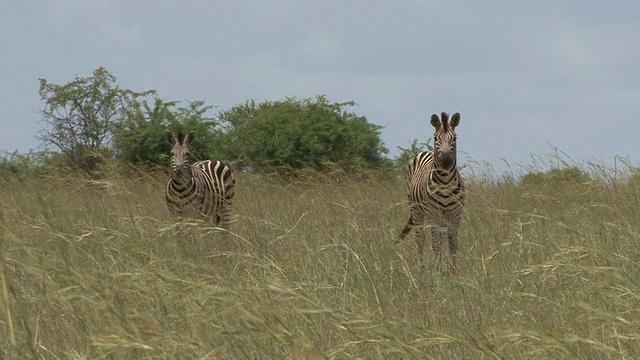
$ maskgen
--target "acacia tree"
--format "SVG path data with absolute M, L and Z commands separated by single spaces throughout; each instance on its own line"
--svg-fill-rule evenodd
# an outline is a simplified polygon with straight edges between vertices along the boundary
M 92 77 L 76 77 L 74 81 L 64 85 L 53 84 L 41 78 L 39 92 L 41 99 L 46 103 L 41 111 L 44 128 L 39 132 L 38 137 L 43 147 L 47 149 L 56 149 L 60 151 L 66 162 L 71 168 L 87 172 L 93 172 L 104 158 L 110 156 L 112 139 L 115 127 L 125 116 L 126 109 L 143 97 L 156 92 L 150 91 L 139 93 L 128 90 L 121 89 L 115 85 L 116 78 L 102 66 L 93 71 Z

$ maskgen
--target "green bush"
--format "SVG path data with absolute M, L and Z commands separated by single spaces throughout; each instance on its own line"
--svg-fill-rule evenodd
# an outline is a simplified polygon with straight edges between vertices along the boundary
M 4 153 L 0 159 L 0 177 L 31 177 L 40 175 L 46 172 L 48 160 L 51 156 L 51 154 L 44 152 L 37 152 L 31 151 L 25 154 L 21 154 L 16 151 L 12 153 Z
M 224 153 L 216 144 L 220 143 L 222 134 L 220 130 L 216 130 L 217 121 L 206 114 L 213 108 L 200 101 L 191 102 L 186 106 L 180 106 L 180 102 L 155 99 L 152 106 L 145 102 L 136 104 L 128 110 L 126 119 L 117 126 L 115 133 L 114 141 L 118 159 L 133 164 L 141 164 L 167 166 L 170 146 L 165 139 L 165 130 L 169 129 L 175 132 L 193 130 L 197 133 L 196 142 L 193 148 L 192 155 L 195 160 L 210 159 L 219 159 Z
M 397 169 L 407 170 L 410 162 L 418 153 L 425 151 L 429 151 L 433 150 L 433 146 L 430 144 L 432 139 L 430 137 L 426 143 L 418 143 L 418 139 L 415 139 L 410 143 L 408 148 L 404 148 L 397 146 L 398 150 L 400 150 L 400 154 L 394 159 L 394 164 Z
M 568 167 L 566 168 L 558 168 L 552 169 L 546 172 L 537 172 L 526 174 L 521 180 L 521 185 L 536 185 L 559 184 L 582 184 L 591 182 L 591 178 L 589 174 L 577 167 Z
M 345 107 L 354 105 L 354 102 L 340 103 L 329 103 L 325 97 L 319 96 L 314 99 L 304 99 L 288 98 L 282 101 L 266 101 L 257 105 L 254 101 L 248 101 L 220 114 L 219 119 L 225 130 L 225 139 L 222 145 L 228 153 L 227 157 L 237 160 L 238 166 L 246 169 L 261 170 L 277 168 L 287 172 L 306 168 L 321 170 L 335 166 L 347 171 L 360 168 L 374 168 L 384 165 L 389 161 L 383 156 L 388 152 L 380 137 L 381 126 L 369 123 L 365 117 L 346 111 Z

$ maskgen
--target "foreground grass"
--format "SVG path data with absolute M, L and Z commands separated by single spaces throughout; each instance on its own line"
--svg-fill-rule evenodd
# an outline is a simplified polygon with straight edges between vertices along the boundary
M 640 358 L 640 251 L 637 243 L 640 230 L 640 187 L 627 184 L 609 188 L 595 183 L 528 186 L 469 181 L 468 205 L 460 236 L 460 270 L 458 276 L 437 276 L 417 268 L 414 242 L 394 242 L 407 217 L 403 179 L 358 181 L 334 178 L 303 180 L 284 185 L 265 178 L 239 176 L 232 237 L 225 238 L 218 230 L 199 222 L 178 222 L 167 215 L 162 196 L 165 180 L 162 176 L 138 175 L 95 182 L 62 176 L 30 181 L 6 179 L 0 185 L 0 349 L 2 358 L 125 359 L 143 358 L 254 359 L 396 358 L 417 359 L 625 359 Z M 428 251 L 427 265 L 434 260 Z

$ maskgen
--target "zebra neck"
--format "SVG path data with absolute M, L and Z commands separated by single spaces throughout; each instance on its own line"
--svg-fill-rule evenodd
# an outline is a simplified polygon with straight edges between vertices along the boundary
M 446 169 L 442 168 L 438 168 L 436 167 L 433 171 L 434 176 L 441 178 L 452 178 L 456 176 L 457 176 L 458 172 L 457 170 L 457 166 L 453 166 L 453 168 Z
M 455 166 L 451 169 L 445 169 L 437 168 L 432 171 L 431 176 L 431 181 L 441 184 L 448 184 L 453 181 L 457 180 L 458 176 L 457 166 Z
M 178 190 L 179 190 L 192 187 L 194 181 L 193 177 L 191 173 L 173 173 L 171 179 L 173 183 L 173 187 Z

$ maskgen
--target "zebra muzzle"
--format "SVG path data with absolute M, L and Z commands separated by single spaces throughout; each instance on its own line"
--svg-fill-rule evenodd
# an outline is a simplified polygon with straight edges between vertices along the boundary
M 442 154 L 439 160 L 439 164 L 442 168 L 446 168 L 447 169 L 452 167 L 453 165 L 453 157 L 451 154 L 447 153 L 443 154 Z

